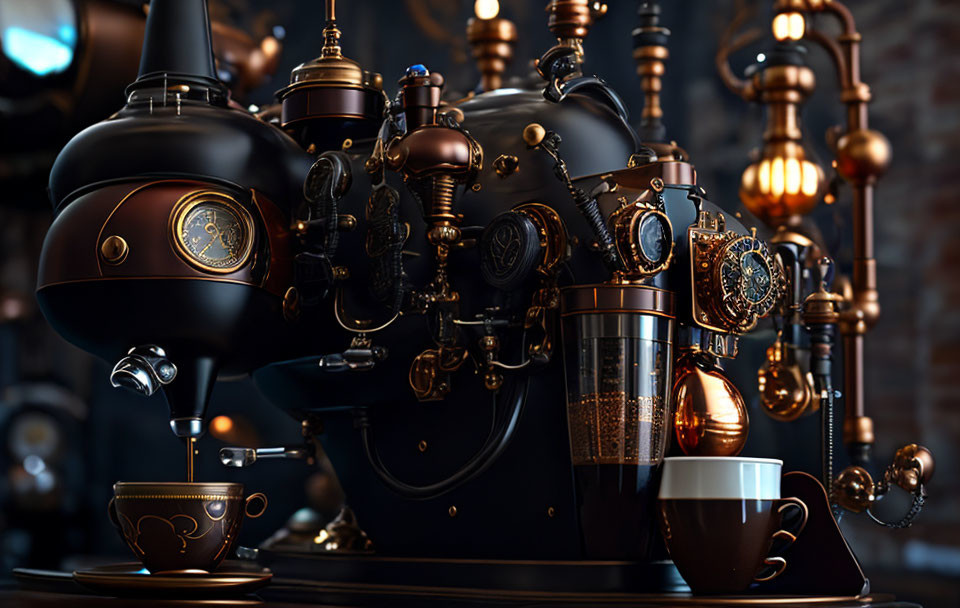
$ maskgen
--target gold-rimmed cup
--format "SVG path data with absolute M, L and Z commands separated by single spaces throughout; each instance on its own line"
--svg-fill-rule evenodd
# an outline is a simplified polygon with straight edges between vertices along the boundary
M 126 543 L 150 573 L 209 573 L 214 571 L 228 554 L 237 537 L 244 517 L 256 518 L 264 513 L 268 499 L 261 492 L 245 497 L 243 483 L 181 483 L 117 482 L 114 486 L 114 496 L 108 505 L 108 515 Z

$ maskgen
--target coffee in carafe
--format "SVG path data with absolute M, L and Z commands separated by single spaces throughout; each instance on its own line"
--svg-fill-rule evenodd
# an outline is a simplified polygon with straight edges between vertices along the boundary
M 575 477 L 582 546 L 587 559 L 648 559 L 655 531 L 654 510 L 659 471 L 665 450 L 672 357 L 673 327 L 673 294 L 647 286 L 629 285 L 575 286 L 564 291 L 564 351 L 567 391 L 567 407 L 571 457 Z

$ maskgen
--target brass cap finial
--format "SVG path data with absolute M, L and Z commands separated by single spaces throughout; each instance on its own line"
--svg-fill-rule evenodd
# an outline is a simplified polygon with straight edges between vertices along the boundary
M 478 17 L 469 18 L 467 26 L 467 38 L 472 47 L 472 54 L 481 73 L 481 88 L 485 91 L 495 90 L 502 86 L 502 76 L 514 56 L 514 46 L 518 38 L 516 26 L 512 21 L 500 17 L 482 18 Z
M 545 9 L 549 13 L 548 27 L 562 45 L 568 46 L 577 50 L 577 54 L 582 58 L 583 53 L 582 42 L 589 32 L 590 28 L 596 20 L 606 14 L 608 8 L 606 4 L 593 0 L 551 0 Z
M 342 57 L 341 50 L 339 43 L 341 32 L 336 25 L 336 9 L 335 11 L 336 0 L 326 0 L 326 24 L 323 31 L 323 35 L 324 43 L 321 52 L 321 56 L 327 58 L 338 58 Z

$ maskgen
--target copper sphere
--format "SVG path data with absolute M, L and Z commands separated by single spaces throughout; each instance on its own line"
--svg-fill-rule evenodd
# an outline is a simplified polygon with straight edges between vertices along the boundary
M 740 453 L 746 441 L 749 428 L 748 414 L 742 397 L 737 389 L 723 374 L 719 368 L 712 367 L 706 362 L 689 359 L 681 362 L 675 377 L 673 392 L 673 401 L 676 405 L 674 425 L 677 440 L 684 453 L 691 456 L 734 456 Z
M 864 468 L 857 466 L 850 466 L 843 470 L 836 479 L 834 487 L 836 501 L 844 509 L 857 513 L 863 512 L 875 502 L 874 484 L 871 476 Z
M 896 452 L 891 470 L 890 481 L 909 492 L 915 492 L 920 485 L 928 483 L 932 476 L 934 469 L 934 460 L 932 454 L 925 447 L 914 444 L 908 444 Z
M 866 129 L 859 129 L 841 136 L 837 142 L 836 148 L 837 172 L 846 179 L 856 183 L 860 183 L 877 178 L 884 173 L 891 159 L 891 148 L 889 142 L 884 135 L 877 131 Z
M 808 373 L 804 374 L 800 367 L 795 348 L 778 340 L 766 350 L 767 359 L 758 371 L 758 383 L 763 411 L 776 420 L 787 422 L 795 420 L 805 413 L 816 411 L 814 396 L 812 376 Z

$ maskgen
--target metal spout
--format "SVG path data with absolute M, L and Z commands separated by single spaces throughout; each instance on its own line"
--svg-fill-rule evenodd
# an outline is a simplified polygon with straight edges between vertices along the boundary
M 309 459 L 313 451 L 306 446 L 294 446 L 290 447 L 258 448 L 226 447 L 221 449 L 219 453 L 221 463 L 225 466 L 233 468 L 241 468 L 250 466 L 260 459 Z
M 143 396 L 151 396 L 159 389 L 173 381 L 177 374 L 177 367 L 166 357 L 166 353 L 161 347 L 154 345 L 144 345 L 129 349 L 127 354 L 114 366 L 110 376 L 111 385 L 117 388 L 121 387 L 129 389 Z

